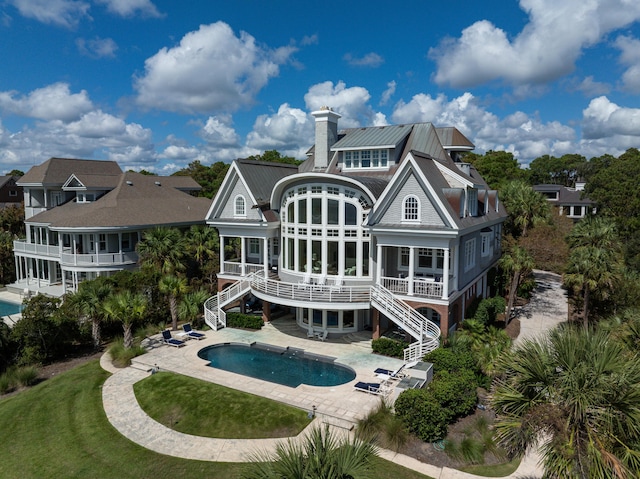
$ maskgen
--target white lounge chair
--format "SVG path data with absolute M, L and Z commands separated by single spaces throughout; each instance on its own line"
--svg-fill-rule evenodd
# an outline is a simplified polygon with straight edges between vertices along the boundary
M 407 375 L 404 371 L 406 364 L 402 364 L 398 369 L 394 370 L 390 370 L 383 368 L 377 368 L 374 372 L 379 379 L 384 379 L 399 380 L 405 377 Z
M 358 391 L 365 392 L 370 394 L 386 396 L 390 391 L 389 387 L 384 381 L 380 383 L 371 383 L 359 381 L 354 385 L 354 389 Z
M 325 329 L 325 330 L 318 332 L 315 333 L 316 338 L 324 342 L 327 339 L 328 335 L 328 330 Z

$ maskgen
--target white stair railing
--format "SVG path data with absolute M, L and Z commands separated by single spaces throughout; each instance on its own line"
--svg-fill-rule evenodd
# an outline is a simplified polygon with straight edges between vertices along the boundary
M 226 326 L 226 315 L 223 309 L 225 306 L 243 296 L 250 291 L 251 281 L 253 276 L 260 273 L 253 273 L 237 282 L 228 288 L 207 299 L 204 304 L 204 319 L 206 324 L 214 330 L 217 330 Z
M 434 323 L 426 318 L 405 302 L 397 298 L 392 292 L 380 285 L 373 285 L 370 290 L 371 300 L 371 305 L 377 309 L 417 340 L 404 350 L 404 358 L 405 362 L 409 362 L 419 360 L 426 354 L 436 349 L 439 345 L 439 341 L 441 333 L 440 328 Z

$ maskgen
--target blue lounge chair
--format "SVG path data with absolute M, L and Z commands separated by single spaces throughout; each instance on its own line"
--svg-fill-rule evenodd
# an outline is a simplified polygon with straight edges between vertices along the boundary
M 369 383 L 360 381 L 354 385 L 354 389 L 358 391 L 365 392 L 370 394 L 379 395 L 383 395 L 383 396 L 387 395 L 390 391 L 387 384 L 383 382 L 379 383 Z
M 205 334 L 197 332 L 192 329 L 191 325 L 187 323 L 183 325 L 183 329 L 185 334 L 188 338 L 200 340 L 206 338 Z
M 163 343 L 172 346 L 176 347 L 180 347 L 185 346 L 186 342 L 176 339 L 171 336 L 171 332 L 168 330 L 163 330 L 162 333 L 163 339 Z
M 399 368 L 395 370 L 391 370 L 382 368 L 377 368 L 374 372 L 377 376 L 386 379 L 400 379 L 406 376 L 406 373 L 403 371 L 406 365 L 407 364 L 402 364 Z

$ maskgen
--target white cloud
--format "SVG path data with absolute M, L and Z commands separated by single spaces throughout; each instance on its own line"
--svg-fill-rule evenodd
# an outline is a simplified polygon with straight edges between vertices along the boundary
M 103 38 L 95 37 L 97 38 L 86 40 L 83 38 L 77 38 L 75 42 L 79 52 L 83 55 L 96 59 L 101 58 L 115 58 L 115 53 L 118 47 L 115 41 L 110 38 Z
M 345 54 L 343 58 L 348 64 L 352 66 L 363 67 L 370 67 L 375 68 L 380 66 L 384 61 L 383 57 L 378 54 L 374 52 L 371 52 L 359 58 L 354 56 L 350 53 Z
M 32 91 L 29 95 L 16 98 L 17 92 L 13 91 L 0 92 L 0 110 L 4 110 L 17 115 L 46 120 L 72 121 L 77 119 L 83 114 L 93 109 L 93 105 L 89 98 L 88 94 L 85 90 L 72 94 L 67 83 L 57 83 Z
M 88 12 L 90 8 L 90 4 L 84 1 L 70 0 L 9 0 L 9 3 L 13 5 L 19 12 L 22 16 L 34 19 L 42 23 L 55 25 L 67 28 L 75 28 L 84 17 L 90 18 Z
M 627 70 L 622 74 L 622 88 L 632 93 L 640 93 L 640 40 L 627 36 L 619 36 L 615 42 L 615 46 L 621 50 L 620 63 L 626 66 Z
M 210 146 L 223 148 L 238 147 L 240 143 L 240 139 L 233 126 L 233 121 L 230 115 L 217 115 L 208 118 L 205 124 L 199 132 L 198 135 L 206 141 Z
M 149 0 L 96 0 L 97 3 L 106 5 L 108 12 L 124 17 L 132 17 L 138 14 L 144 17 L 161 17 L 162 15 L 157 9 L 155 5 Z
M 314 141 L 314 123 L 307 113 L 297 108 L 292 108 L 286 103 L 280 106 L 277 113 L 270 115 L 259 115 L 254 124 L 253 131 L 249 133 L 246 143 L 248 147 L 263 151 L 276 149 L 285 156 L 292 156 L 298 159 L 305 159 L 305 153 Z
M 375 114 L 371 107 L 368 103 L 371 97 L 367 89 L 360 87 L 351 87 L 347 88 L 344 82 L 340 80 L 335 86 L 331 81 L 328 81 L 311 86 L 304 97 L 306 106 L 309 111 L 319 110 L 322 106 L 328 106 L 341 115 L 339 126 L 343 128 L 348 128 L 369 125 L 371 124 Z
M 609 93 L 611 89 L 609 85 L 605 83 L 595 81 L 593 76 L 588 76 L 578 83 L 572 87 L 573 90 L 582 92 L 586 97 L 592 97 L 602 95 Z
M 612 102 L 606 96 L 602 96 L 592 100 L 583 112 L 583 137 L 588 140 L 595 140 L 607 138 L 614 138 L 619 136 L 626 137 L 634 137 L 633 143 L 628 143 L 624 149 L 628 148 L 632 146 L 637 146 L 640 141 L 640 109 L 622 107 Z
M 396 83 L 395 81 L 391 81 L 387 83 L 387 88 L 383 93 L 381 96 L 380 105 L 386 105 L 390 99 L 394 94 L 396 90 Z
M 392 117 L 394 123 L 432 122 L 435 126 L 455 126 L 476 145 L 476 151 L 481 153 L 490 150 L 503 150 L 512 152 L 524 164 L 543 154 L 562 154 L 576 151 L 564 149 L 575 140 L 575 130 L 558 122 L 545 123 L 535 116 L 531 116 L 522 112 L 516 112 L 502 119 L 482 107 L 473 95 L 468 92 L 451 100 L 441 94 L 434 98 L 425 94 L 417 94 L 407 103 L 401 101 L 396 104 Z
M 219 111 L 228 112 L 252 103 L 256 95 L 267 83 L 270 78 L 279 75 L 279 66 L 295 51 L 295 47 L 286 47 L 275 50 L 269 50 L 257 45 L 255 39 L 246 32 L 241 32 L 238 38 L 226 23 L 219 22 L 209 25 L 202 25 L 199 30 L 186 34 L 175 48 L 164 48 L 145 61 L 145 74 L 135 79 L 135 88 L 138 92 L 137 102 L 144 107 L 186 113 Z
M 575 67 L 575 62 L 585 48 L 601 41 L 608 33 L 624 27 L 640 19 L 640 2 L 625 0 L 602 0 L 598 1 L 568 0 L 560 2 L 553 0 L 520 0 L 520 6 L 529 16 L 529 22 L 512 40 L 505 31 L 486 20 L 479 21 L 464 29 L 460 38 L 443 40 L 437 47 L 430 49 L 429 56 L 437 63 L 437 71 L 434 77 L 436 84 L 464 88 L 496 80 L 502 80 L 513 85 L 524 84 L 540 84 L 556 79 L 572 71 Z

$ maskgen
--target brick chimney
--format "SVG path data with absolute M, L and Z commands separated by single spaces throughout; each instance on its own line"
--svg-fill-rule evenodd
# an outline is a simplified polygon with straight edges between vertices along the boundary
M 326 169 L 329 163 L 330 151 L 331 146 L 338 140 L 338 128 L 337 126 L 338 120 L 341 116 L 327 106 L 323 106 L 317 111 L 311 113 L 315 118 L 315 142 L 314 169 Z

